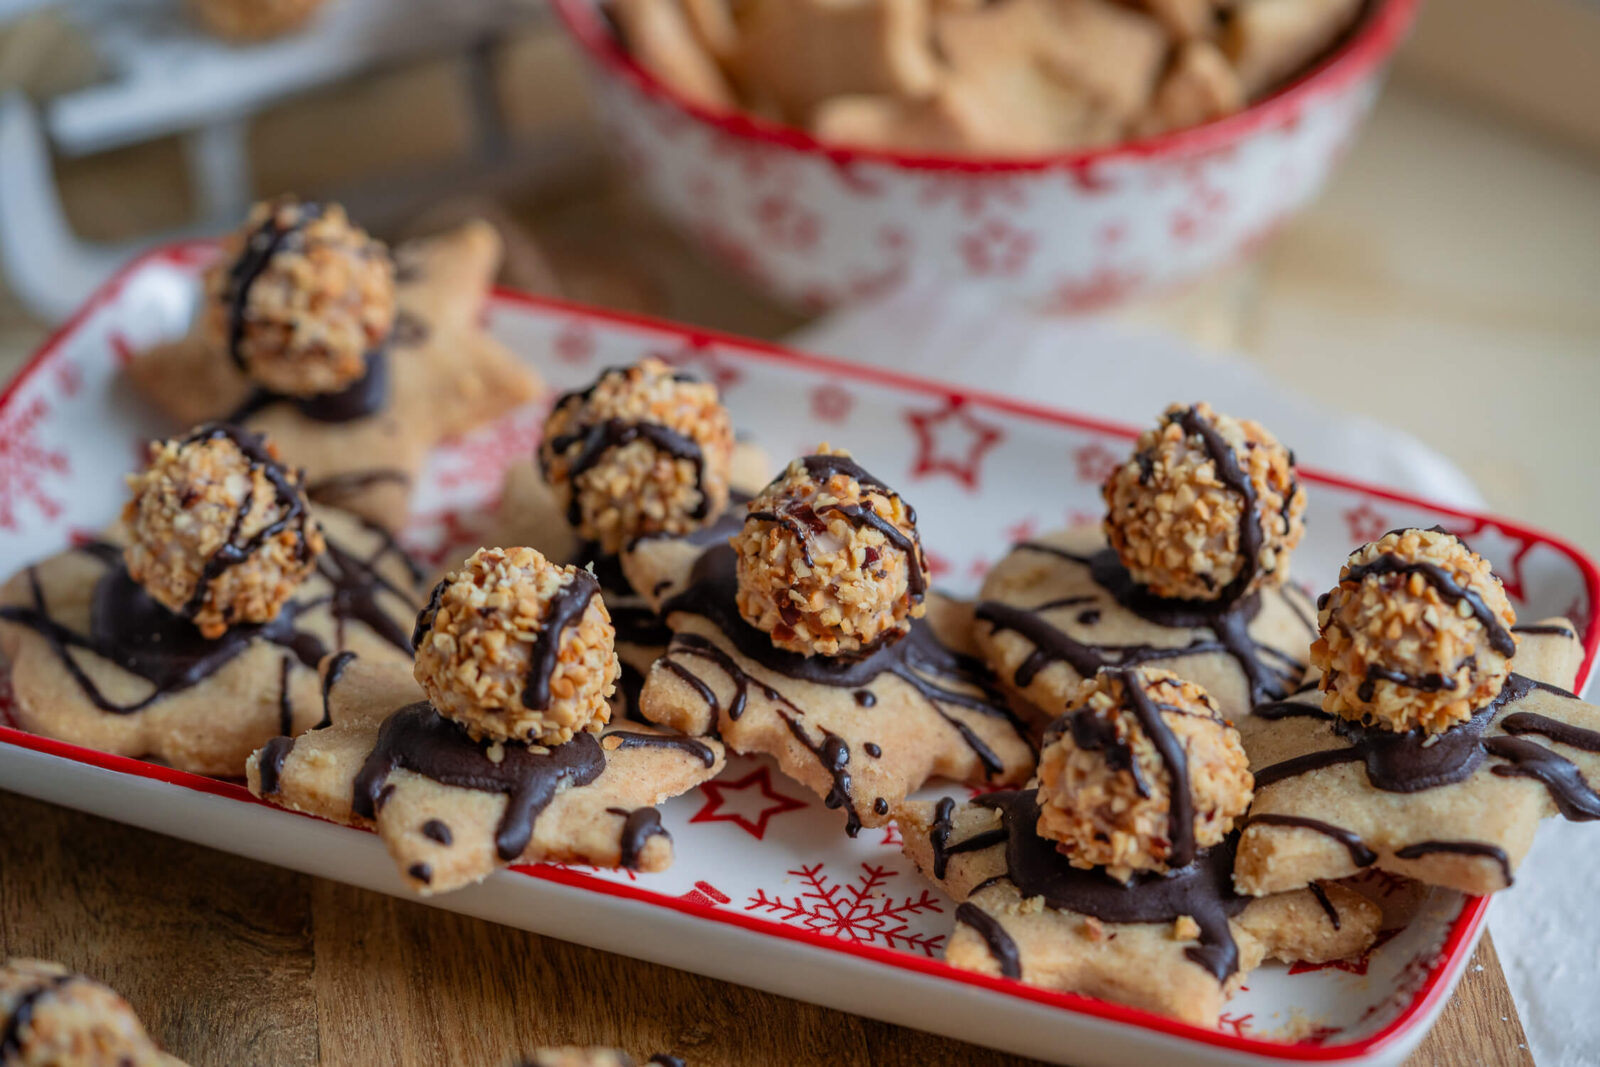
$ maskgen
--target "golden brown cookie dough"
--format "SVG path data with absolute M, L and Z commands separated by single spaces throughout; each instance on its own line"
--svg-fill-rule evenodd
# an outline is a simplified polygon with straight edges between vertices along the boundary
M 858 660 L 799 655 L 775 647 L 767 634 L 749 625 L 737 610 L 736 554 L 728 544 L 703 548 L 683 541 L 646 540 L 624 555 L 624 566 L 636 589 L 646 590 L 674 633 L 666 654 L 651 667 L 640 701 L 645 717 L 691 735 L 718 734 L 734 751 L 771 753 L 786 772 L 845 813 L 847 832 L 888 823 L 890 808 L 933 776 L 1003 785 L 1021 782 L 1033 770 L 1033 753 L 1004 696 L 992 687 L 988 672 L 965 651 L 971 621 L 962 605 L 930 595 L 927 618 L 915 621 L 908 636 Z
M 181 1062 L 159 1050 L 126 1000 L 106 986 L 86 977 L 72 973 L 58 963 L 14 957 L 0 965 L 0 1063 L 27 1067 L 183 1067 Z
M 987 575 L 975 615 L 975 639 L 1002 682 L 1026 698 L 1045 722 L 1057 716 L 1080 682 L 1104 666 L 1151 666 L 1169 670 L 1204 687 L 1228 720 L 1239 724 L 1254 704 L 1286 696 L 1301 685 L 1306 671 L 1307 649 L 1315 635 L 1312 603 L 1296 586 L 1269 587 L 1222 611 L 1141 596 L 1098 529 L 1079 526 L 1015 546 Z
M 231 330 L 218 325 L 216 304 L 228 286 L 222 281 L 187 337 L 136 356 L 127 371 L 137 390 L 180 425 L 226 418 L 277 440 L 285 465 L 305 469 L 310 498 L 349 510 L 392 530 L 404 524 L 415 479 L 434 443 L 496 418 L 540 395 L 541 380 L 483 329 L 481 318 L 500 256 L 500 240 L 488 223 L 470 222 L 449 233 L 401 247 L 395 254 L 392 330 L 368 359 L 366 375 L 343 392 L 288 398 L 269 391 L 240 367 L 267 366 L 315 386 L 335 380 L 306 372 L 301 359 L 234 360 Z M 281 277 L 309 291 L 267 302 L 318 314 L 315 322 L 296 312 L 293 334 L 305 343 L 285 346 L 281 333 L 258 323 L 264 350 L 319 353 L 346 352 L 371 324 L 383 301 L 368 292 L 377 282 L 344 278 L 340 270 L 369 260 L 349 250 L 356 238 L 342 229 L 326 238 L 334 246 L 324 270 L 311 270 L 309 260 L 322 258 L 298 230 L 277 231 L 273 212 L 255 228 L 270 227 L 267 249 L 244 266 L 260 265 L 270 281 L 279 256 L 308 261 Z M 242 289 L 245 309 L 254 308 L 255 285 L 235 284 L 235 297 Z M 249 257 L 252 237 L 247 233 L 239 247 Z M 310 359 L 311 365 L 326 368 L 337 361 Z
M 723 746 L 716 741 L 684 738 L 632 724 L 598 736 L 586 732 L 555 748 L 472 741 L 463 729 L 433 711 L 405 666 L 358 658 L 324 664 L 331 724 L 293 739 L 279 738 L 248 758 L 247 773 L 250 791 L 274 804 L 345 824 L 376 828 L 408 887 L 424 895 L 461 888 L 513 863 L 564 862 L 659 872 L 671 863 L 672 847 L 654 806 L 716 776 L 723 767 Z
M 897 811 L 904 852 L 922 872 L 959 902 L 944 958 L 956 967 L 1056 990 L 1099 997 L 1202 1025 L 1214 1025 L 1225 1001 L 1265 958 L 1322 962 L 1359 954 L 1371 944 L 1380 925 L 1381 909 L 1354 891 L 1336 884 L 1319 886 L 1321 897 L 1306 888 L 1251 901 L 1230 890 L 1231 842 L 1203 854 L 1197 863 L 1171 876 L 1142 874 L 1128 887 L 1098 871 L 1078 870 L 1033 831 L 1038 809 L 1031 792 L 988 794 L 966 804 L 912 802 Z
M 71 548 L 14 574 L 0 591 L 0 652 L 10 667 L 14 717 L 24 730 L 115 754 L 159 759 L 182 770 L 238 777 L 249 754 L 275 735 L 300 733 L 322 720 L 324 712 L 316 668 L 324 654 L 346 651 L 408 671 L 411 659 L 409 638 L 422 595 L 419 572 L 388 535 L 350 515 L 329 507 L 315 510 L 327 544 L 314 569 L 268 625 L 234 627 L 215 640 L 205 641 L 191 623 L 162 607 L 129 578 L 122 562 L 127 530 L 113 527 L 102 540 Z
M 1591 784 L 1600 780 L 1600 710 L 1564 691 L 1574 680 L 1583 650 L 1563 619 L 1524 628 L 1508 682 L 1497 699 L 1443 734 L 1426 735 L 1419 729 L 1395 733 L 1337 718 L 1324 711 L 1313 687 L 1283 702 L 1263 706 L 1240 725 L 1256 779 L 1256 799 L 1240 840 L 1235 876 L 1238 891 L 1256 896 L 1298 887 L 1319 879 L 1343 877 L 1369 866 L 1468 893 L 1483 894 L 1506 888 L 1531 844 L 1539 819 L 1558 813 L 1577 819 L 1600 819 L 1600 801 Z

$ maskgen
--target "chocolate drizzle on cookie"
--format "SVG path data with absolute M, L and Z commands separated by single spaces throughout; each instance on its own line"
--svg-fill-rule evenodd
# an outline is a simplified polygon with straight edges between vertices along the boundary
M 1465 603 L 1486 632 L 1492 649 L 1506 657 L 1512 657 L 1516 650 L 1516 641 L 1511 630 L 1505 626 L 1476 591 L 1462 585 L 1444 568 L 1424 560 L 1407 560 L 1393 554 L 1383 554 L 1365 564 L 1349 568 L 1341 575 L 1339 585 L 1358 584 L 1370 577 L 1381 579 L 1390 576 L 1420 576 L 1443 599 L 1454 605 Z
M 949 858 L 954 855 L 980 850 L 1004 843 L 1007 839 L 1007 831 L 1002 827 L 978 833 L 953 845 L 948 842 L 953 828 L 953 815 L 956 805 L 953 798 L 945 797 L 936 802 L 935 817 L 929 831 L 934 877 L 941 880 L 946 876 Z
M 343 390 L 303 397 L 278 393 L 257 385 L 227 417 L 227 422 L 241 422 L 267 408 L 280 403 L 290 404 L 309 420 L 325 423 L 344 423 L 369 416 L 383 409 L 390 393 L 390 364 L 387 349 L 377 348 L 365 355 L 366 369 L 362 377 Z
M 680 735 L 621 731 L 612 731 L 604 734 L 602 747 L 609 751 L 631 748 L 661 748 L 681 751 L 701 761 L 706 768 L 714 767 L 717 756 L 710 746 L 694 738 Z
M 643 850 L 651 838 L 658 836 L 671 840 L 671 834 L 662 826 L 658 809 L 651 807 L 640 808 L 630 811 L 614 807 L 606 809 L 609 813 L 625 817 L 620 839 L 620 867 L 630 870 L 637 870 Z
M 1239 969 L 1239 954 L 1228 920 L 1242 911 L 1250 901 L 1234 892 L 1232 878 L 1237 834 L 1231 834 L 1219 845 L 1199 851 L 1192 863 L 1164 874 L 1142 871 L 1123 884 L 1099 869 L 1074 868 L 1050 840 L 1040 837 L 1035 830 L 1040 813 L 1034 792 L 1008 791 L 978 796 L 971 803 L 998 811 L 1005 834 L 1006 872 L 975 887 L 971 896 L 997 881 L 1010 881 L 1024 898 L 1042 897 L 1048 907 L 1094 917 L 1108 923 L 1166 923 L 1190 915 L 1200 927 L 1199 944 L 1185 949 L 1185 956 L 1222 982 Z
M 1312 818 L 1286 814 L 1262 813 L 1248 815 L 1241 824 L 1241 831 L 1252 825 L 1265 825 L 1304 829 L 1318 833 L 1331 839 L 1346 848 L 1353 864 L 1359 867 L 1368 867 L 1377 861 L 1377 854 L 1365 844 L 1358 834 L 1326 822 Z
M 1022 975 L 1019 949 L 1015 941 L 996 918 L 970 902 L 963 902 L 956 909 L 955 922 L 972 928 L 984 941 L 1000 970 L 1001 975 L 1006 978 L 1020 980 Z
M 1413 860 L 1432 854 L 1451 854 L 1488 859 L 1498 864 L 1506 887 L 1512 886 L 1514 879 L 1509 856 L 1501 847 L 1489 843 L 1470 841 L 1425 841 L 1399 848 L 1394 854 L 1399 860 Z
M 1051 663 L 1064 662 L 1085 679 L 1094 676 L 1101 668 L 1136 666 L 1177 658 L 1210 654 L 1227 654 L 1239 665 L 1249 685 L 1253 704 L 1281 699 L 1294 691 L 1305 672 L 1304 662 L 1287 652 L 1258 642 L 1250 635 L 1250 626 L 1262 608 L 1259 592 L 1231 601 L 1185 601 L 1156 597 L 1137 584 L 1110 547 L 1085 556 L 1045 542 L 1022 542 L 1015 549 L 1044 553 L 1087 568 L 1093 581 L 1123 607 L 1148 622 L 1163 628 L 1210 630 L 1210 636 L 1199 635 L 1184 645 L 1161 647 L 1146 644 L 1105 645 L 1075 638 L 1043 618 L 1045 613 L 1087 603 L 1092 597 L 1071 597 L 1026 608 L 994 601 L 980 602 L 975 615 L 995 629 L 1018 633 L 1036 647 L 1017 667 L 1012 680 L 1020 688 L 1027 688 Z M 1291 605 L 1298 590 L 1282 589 L 1282 599 Z
M 594 734 L 580 733 L 567 743 L 543 751 L 512 742 L 503 743 L 498 761 L 489 756 L 490 742 L 474 742 L 459 725 L 441 716 L 428 702 L 419 702 L 394 712 L 380 727 L 376 744 L 353 781 L 352 810 L 360 818 L 375 819 L 382 802 L 382 791 L 392 770 L 406 769 L 447 786 L 504 795 L 508 801 L 495 832 L 497 855 L 508 863 L 520 857 L 531 840 L 535 821 L 562 786 L 583 786 L 595 780 L 605 769 L 605 756 Z
M 269 623 L 235 625 L 217 639 L 205 639 L 191 622 L 157 602 L 127 574 L 119 547 L 106 542 L 91 542 L 76 549 L 108 567 L 92 591 L 89 632 L 81 634 L 53 619 L 35 567 L 27 571 L 32 603 L 28 606 L 0 606 L 0 619 L 30 628 L 44 639 L 85 696 L 99 711 L 129 715 L 206 680 L 255 644 L 266 641 L 288 650 L 299 665 L 314 671 L 328 650 L 316 635 L 296 628 L 299 618 L 325 605 L 335 621 L 340 646 L 344 643 L 343 627 L 351 618 L 368 626 L 376 635 L 409 654 L 410 646 L 397 620 L 376 601 L 380 591 L 388 592 L 409 608 L 411 596 L 376 570 L 385 557 L 394 556 L 415 576 L 417 567 L 385 532 L 369 527 L 380 540 L 377 549 L 363 557 L 327 538 L 327 552 L 318 560 L 318 573 L 332 588 L 327 593 L 290 600 Z M 120 704 L 105 695 L 73 653 L 76 649 L 110 662 L 151 684 L 152 691 L 139 700 Z M 341 668 L 336 660 L 329 675 Z

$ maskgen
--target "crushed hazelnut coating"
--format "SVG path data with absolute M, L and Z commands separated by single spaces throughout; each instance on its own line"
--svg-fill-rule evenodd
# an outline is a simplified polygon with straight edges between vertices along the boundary
M 748 622 L 769 634 L 775 646 L 804 655 L 857 657 L 909 633 L 912 619 L 924 615 L 923 596 L 927 586 L 927 566 L 916 527 L 915 512 L 905 501 L 850 460 L 849 453 L 822 445 L 816 455 L 793 461 L 782 475 L 749 502 L 746 523 L 730 540 L 737 553 L 737 607 Z
M 170 1062 L 160 1053 L 128 1003 L 110 988 L 83 976 L 72 974 L 59 964 L 33 959 L 10 959 L 0 966 L 0 1033 L 8 1038 L 0 1048 L 0 1062 L 21 1067 L 99 1067 L 106 1064 L 151 1067 Z M 17 1011 L 26 1004 L 26 1022 L 14 1022 Z
M 1258 423 L 1215 413 L 1208 404 L 1169 406 L 1159 426 L 1140 435 L 1133 456 L 1110 476 L 1102 489 L 1108 510 L 1103 524 L 1108 539 L 1134 580 L 1159 596 L 1187 600 L 1235 599 L 1261 587 L 1280 584 L 1288 578 L 1290 554 L 1304 533 L 1305 497 L 1295 477 L 1293 455 Z
M 1111 876 L 1126 882 L 1135 871 L 1165 871 L 1172 851 L 1171 820 L 1173 775 L 1131 707 L 1122 677 L 1105 672 L 1082 682 L 1066 713 L 1047 734 L 1038 769 L 1039 834 L 1052 840 L 1075 868 L 1105 867 Z M 1194 845 L 1201 849 L 1221 842 L 1252 801 L 1254 781 L 1237 731 L 1225 721 L 1204 689 L 1163 670 L 1143 669 L 1132 673 L 1182 749 L 1194 815 Z
M 231 625 L 269 623 L 313 569 L 325 546 L 321 529 L 301 498 L 302 474 L 277 463 L 275 447 L 256 434 L 219 424 L 201 427 L 184 438 L 150 443 L 146 469 L 127 478 L 131 496 L 122 513 L 130 538 L 123 555 L 130 576 L 164 607 L 190 618 L 206 638 L 219 638 Z
M 621 668 L 614 649 L 615 630 L 592 574 L 574 567 L 554 564 L 532 548 L 481 548 L 436 586 L 430 603 L 418 617 L 414 674 L 438 712 L 461 724 L 473 738 L 550 745 L 564 744 L 581 731 L 598 732 L 610 718 L 610 698 Z
M 1453 535 L 1437 530 L 1396 530 L 1354 553 L 1342 569 L 1338 585 L 1319 600 L 1319 638 L 1310 649 L 1311 663 L 1319 669 L 1325 711 L 1399 732 L 1415 728 L 1434 734 L 1466 720 L 1497 696 L 1508 678 L 1518 637 L 1510 631 L 1517 618 L 1501 584 L 1488 563 Z
M 545 477 L 580 537 L 596 542 L 605 553 L 617 553 L 635 538 L 656 534 L 685 535 L 716 519 L 727 506 L 734 441 L 731 419 L 714 385 L 678 373 L 662 360 L 651 357 L 630 366 L 608 369 L 588 388 L 559 398 L 548 420 L 539 456 Z
M 214 344 L 228 353 L 255 382 L 274 393 L 302 397 L 341 392 L 366 375 L 368 354 L 383 344 L 392 329 L 396 314 L 394 266 L 385 246 L 349 222 L 341 206 L 306 203 L 288 198 L 257 204 L 243 227 L 225 239 L 223 258 L 206 273 L 206 328 Z

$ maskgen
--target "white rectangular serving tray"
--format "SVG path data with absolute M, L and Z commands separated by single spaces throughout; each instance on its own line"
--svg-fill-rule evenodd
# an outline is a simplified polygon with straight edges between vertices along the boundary
M 1253 973 L 1215 1030 L 1186 1025 L 1133 1009 L 952 969 L 939 959 L 954 907 L 901 857 L 894 828 L 845 837 L 841 818 L 761 759 L 733 758 L 721 778 L 662 806 L 679 857 L 671 870 L 654 876 L 547 865 L 504 870 L 478 886 L 428 900 L 435 906 L 872 1017 L 1055 1062 L 1098 1064 L 1399 1063 L 1419 1042 L 1446 1002 L 1482 930 L 1488 901 L 1435 890 L 1364 959 L 1319 967 L 1268 965 Z M 1131 430 L 1025 403 L 794 353 L 772 346 L 500 291 L 486 310 L 492 331 L 562 390 L 591 380 L 600 368 L 656 353 L 718 382 L 738 424 L 779 460 L 826 441 L 847 446 L 916 505 L 936 584 L 968 594 L 1009 542 L 1099 514 L 1099 482 L 1129 446 Z M 143 441 L 170 430 L 132 396 L 117 372 L 135 352 L 186 330 L 211 244 L 165 248 L 130 265 L 53 337 L 0 396 L 0 570 L 8 572 L 112 521 Z M 259 804 L 239 785 L 63 744 L 9 727 L 0 688 L 0 787 L 166 834 L 389 894 L 407 895 L 377 836 Z M 1524 618 L 1564 613 L 1578 625 L 1587 651 L 1579 683 L 1587 679 L 1600 634 L 1590 623 L 1600 572 L 1570 545 L 1506 520 L 1449 509 L 1308 471 L 1308 534 L 1294 560 L 1295 576 L 1314 591 L 1330 583 L 1350 548 L 1399 525 L 1444 526 L 1465 536 L 1495 564 Z M 535 449 L 545 409 L 537 405 L 443 447 L 431 459 L 405 541 L 429 565 L 476 547 L 508 464 Z M 929 795 L 970 792 L 949 784 Z

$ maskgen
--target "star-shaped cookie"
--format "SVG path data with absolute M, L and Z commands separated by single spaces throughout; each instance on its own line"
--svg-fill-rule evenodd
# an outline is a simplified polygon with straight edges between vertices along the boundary
M 646 718 L 693 736 L 718 735 L 736 752 L 772 754 L 786 773 L 845 813 L 847 833 L 888 824 L 892 808 L 933 776 L 1005 786 L 1023 781 L 1033 771 L 1034 755 L 1023 728 L 981 664 L 962 649 L 970 621 L 963 606 L 936 595 L 929 596 L 927 617 L 916 622 L 908 636 L 854 663 L 775 649 L 768 635 L 745 622 L 735 603 L 735 552 L 725 543 L 706 549 L 683 541 L 644 541 L 625 554 L 624 566 L 635 588 L 645 590 L 674 633 L 665 655 L 651 667 L 639 702 Z
M 496 534 L 489 543 L 533 547 L 550 559 L 593 567 L 601 585 L 607 607 L 617 631 L 616 648 L 622 672 L 613 700 L 613 717 L 642 721 L 637 702 L 647 672 L 665 649 L 671 634 L 645 597 L 636 593 L 626 578 L 617 559 L 597 553 L 595 546 L 583 542 L 568 522 L 566 512 L 544 478 L 537 463 L 530 459 L 517 462 L 507 472 L 497 513 Z M 692 543 L 703 546 L 727 539 L 743 520 L 745 500 L 767 482 L 770 472 L 769 460 L 762 448 L 740 441 L 734 448 L 730 482 L 732 494 L 727 515 L 687 538 Z
M 1600 819 L 1600 799 L 1590 783 L 1600 781 L 1600 709 L 1569 694 L 1582 653 L 1574 631 L 1561 619 L 1519 629 L 1521 641 L 1511 665 L 1514 672 L 1497 700 L 1467 721 L 1425 741 L 1421 732 L 1394 733 L 1337 719 L 1322 710 L 1322 694 L 1309 688 L 1286 701 L 1264 705 L 1239 724 L 1255 777 L 1256 795 L 1240 841 L 1235 878 L 1240 892 L 1258 895 L 1299 887 L 1317 879 L 1344 877 L 1369 866 L 1475 895 L 1508 888 L 1542 818 L 1558 813 L 1577 820 Z
M 440 440 L 489 421 L 539 396 L 543 387 L 537 376 L 483 329 L 481 317 L 500 256 L 500 239 L 489 224 L 471 221 L 452 232 L 401 247 L 396 254 L 396 324 L 387 344 L 388 398 L 374 413 L 342 421 L 324 421 L 306 413 L 303 405 L 280 400 L 259 406 L 251 384 L 226 353 L 208 341 L 198 321 L 187 337 L 140 354 L 128 368 L 137 390 L 182 426 L 226 418 L 277 441 L 284 464 L 306 469 L 311 499 L 341 507 L 394 530 L 405 522 L 414 481 L 430 449 Z
M 586 732 L 555 748 L 476 742 L 427 704 L 407 665 L 345 657 L 325 662 L 324 685 L 332 724 L 295 738 L 275 740 L 250 757 L 246 771 L 251 792 L 274 804 L 342 823 L 376 828 L 408 886 L 421 894 L 443 892 L 477 882 L 499 868 L 513 863 L 566 862 L 653 872 L 670 866 L 673 848 L 653 806 L 716 776 L 724 765 L 724 747 L 716 741 L 678 737 L 630 723 L 597 736 Z
M 302 733 L 325 717 L 317 674 L 318 663 L 327 653 L 356 652 L 372 662 L 410 665 L 410 633 L 424 593 L 419 572 L 388 534 L 347 513 L 325 507 L 316 510 L 328 546 L 313 572 L 271 624 L 235 627 L 216 641 L 202 640 L 193 624 L 168 612 L 131 581 L 122 562 L 122 529 L 46 559 L 16 574 L 0 590 L 0 650 L 10 665 L 15 718 L 28 731 L 116 754 L 160 759 L 182 770 L 238 777 L 249 754 L 272 737 Z
M 1053 719 L 1080 681 L 1105 666 L 1147 664 L 1167 669 L 1205 688 L 1228 719 L 1239 722 L 1253 705 L 1286 697 L 1300 686 L 1307 670 L 1309 647 L 1315 636 L 1314 611 L 1307 596 L 1293 585 L 1267 588 L 1219 611 L 1206 605 L 1158 599 L 1135 587 L 1098 528 L 1084 525 L 1016 545 L 987 575 L 976 611 L 975 638 L 1000 679 L 1038 708 L 1044 720 Z
M 1253 900 L 1235 895 L 1229 883 L 1232 849 L 1226 844 L 1202 853 L 1195 863 L 1168 876 L 1141 874 L 1127 887 L 1098 870 L 1077 870 L 1034 830 L 1039 810 L 1032 790 L 989 794 L 965 804 L 912 802 L 897 811 L 906 856 L 959 903 L 944 958 L 957 967 L 1053 989 L 1104 998 L 1202 1025 L 1214 1025 L 1226 999 L 1265 958 L 1319 962 L 1359 954 L 1373 942 L 1382 910 L 1352 889 L 1333 883 Z

